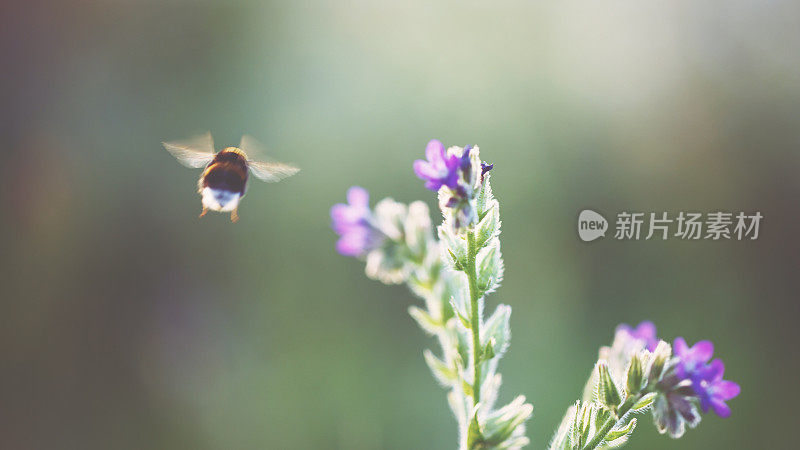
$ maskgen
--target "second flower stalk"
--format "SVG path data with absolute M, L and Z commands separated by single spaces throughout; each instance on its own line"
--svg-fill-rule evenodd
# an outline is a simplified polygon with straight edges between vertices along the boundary
M 348 193 L 348 203 L 335 205 L 331 211 L 333 229 L 341 236 L 336 248 L 340 253 L 366 260 L 367 275 L 387 283 L 405 282 L 416 295 L 424 299 L 425 309 L 412 305 L 408 311 L 424 331 L 436 337 L 441 346 L 441 357 L 426 349 L 423 355 L 435 378 L 448 390 L 448 403 L 458 422 L 460 449 L 518 449 L 528 444 L 523 423 L 531 417 L 533 407 L 521 395 L 505 406 L 494 409 L 502 377 L 497 371 L 498 362 L 507 349 L 510 338 L 510 306 L 500 304 L 485 321 L 483 316 L 485 295 L 497 289 L 503 277 L 504 268 L 500 250 L 499 204 L 492 194 L 488 173 L 492 166 L 481 161 L 478 148 L 469 146 L 445 148 L 438 140 L 432 140 L 426 148 L 426 159 L 414 162 L 414 172 L 425 181 L 425 187 L 438 193 L 439 206 L 444 219 L 434 234 L 425 203 L 415 202 L 407 206 L 389 199 L 380 200 L 374 209 L 370 209 L 368 194 L 362 188 L 352 187 Z
M 446 149 L 438 140 L 429 142 L 426 152 L 427 160 L 418 160 L 414 166 L 416 174 L 426 181 L 426 187 L 438 192 L 440 206 L 444 219 L 437 232 L 446 258 L 464 295 L 452 297 L 452 307 L 461 327 L 468 336 L 469 358 L 468 367 L 463 368 L 462 387 L 465 401 L 459 402 L 463 411 L 454 410 L 462 428 L 462 448 L 516 448 L 528 441 L 524 436 L 524 422 L 531 416 L 532 406 L 525 403 L 523 395 L 499 410 L 492 410 L 500 377 L 496 372 L 498 361 L 508 347 L 510 307 L 501 304 L 487 321 L 483 320 L 484 296 L 497 288 L 502 280 L 504 268 L 500 250 L 499 234 L 500 230 L 499 205 L 492 194 L 488 173 L 492 166 L 481 161 L 478 147 L 453 147 Z

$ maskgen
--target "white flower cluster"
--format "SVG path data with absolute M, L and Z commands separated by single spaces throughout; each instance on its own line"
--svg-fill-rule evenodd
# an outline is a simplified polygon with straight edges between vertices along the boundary
M 415 270 L 418 262 L 427 257 L 431 247 L 436 248 L 432 235 L 430 218 L 427 205 L 419 201 L 406 205 L 389 198 L 385 198 L 377 203 L 374 212 L 375 227 L 381 231 L 387 238 L 384 244 L 368 252 L 365 257 L 366 261 L 366 273 L 368 277 L 389 284 L 404 283 Z

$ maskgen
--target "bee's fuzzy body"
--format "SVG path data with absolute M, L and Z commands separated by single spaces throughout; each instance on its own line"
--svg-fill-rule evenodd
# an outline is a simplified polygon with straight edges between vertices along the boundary
M 227 212 L 234 211 L 237 207 L 240 200 L 244 195 L 248 178 L 248 168 L 246 155 L 240 150 L 234 147 L 228 147 L 215 155 L 213 160 L 207 165 L 198 182 L 198 191 L 201 195 L 203 207 L 214 211 Z
M 300 169 L 290 164 L 260 159 L 251 159 L 253 153 L 258 154 L 259 144 L 251 137 L 246 135 L 242 137 L 239 147 L 228 147 L 215 153 L 213 140 L 209 132 L 190 140 L 163 142 L 164 147 L 183 165 L 190 168 L 204 168 L 198 182 L 198 192 L 201 196 L 203 208 L 200 217 L 206 216 L 207 211 L 230 212 L 232 222 L 238 221 L 238 206 L 246 191 L 249 173 L 252 172 L 256 178 L 266 182 L 276 182 L 297 172 Z

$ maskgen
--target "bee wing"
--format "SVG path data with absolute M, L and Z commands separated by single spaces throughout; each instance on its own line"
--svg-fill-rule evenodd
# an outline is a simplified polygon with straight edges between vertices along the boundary
M 170 152 L 180 163 L 187 167 L 194 168 L 199 168 L 204 166 L 211 162 L 215 156 L 213 140 L 210 131 L 204 134 L 187 140 L 166 142 L 162 143 L 166 150 Z
M 252 173 L 258 178 L 266 182 L 277 182 L 284 178 L 288 177 L 297 173 L 300 169 L 292 165 L 271 161 L 248 161 L 248 165 Z
M 266 157 L 263 145 L 250 135 L 243 135 L 239 147 L 248 156 L 248 165 L 252 173 L 258 178 L 266 182 L 277 182 L 298 172 L 300 169 L 292 165 L 271 160 Z
M 246 134 L 242 136 L 239 147 L 247 156 L 249 160 L 260 161 L 258 160 L 266 161 L 270 159 L 266 157 L 265 146 L 253 137 Z

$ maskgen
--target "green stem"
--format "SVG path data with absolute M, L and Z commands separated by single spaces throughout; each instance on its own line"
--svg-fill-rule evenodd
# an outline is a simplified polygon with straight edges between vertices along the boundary
M 611 430 L 630 410 L 635 403 L 639 400 L 643 393 L 638 394 L 638 395 L 627 398 L 612 417 L 609 417 L 595 434 L 592 440 L 583 447 L 583 450 L 592 450 L 596 448 L 600 445 Z
M 473 360 L 474 376 L 473 391 L 474 405 L 480 402 L 480 381 L 481 377 L 480 356 L 482 349 L 480 343 L 480 330 L 479 305 L 480 293 L 478 289 L 477 282 L 476 260 L 477 248 L 474 231 L 467 231 L 468 252 L 465 271 L 469 281 L 470 301 L 470 316 L 473 347 Z

